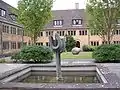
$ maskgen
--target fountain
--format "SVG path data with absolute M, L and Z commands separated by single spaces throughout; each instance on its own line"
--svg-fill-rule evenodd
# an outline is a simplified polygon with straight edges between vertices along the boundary
M 64 51 L 65 47 L 65 39 L 61 39 L 57 33 L 55 35 L 55 40 L 53 40 L 53 36 L 50 36 L 49 39 L 50 47 L 52 48 L 56 55 L 56 78 L 58 81 L 64 79 L 62 78 L 61 67 L 61 56 L 60 56 L 63 51 Z
M 6 88 L 12 90 L 19 90 L 17 89 L 24 90 L 30 90 L 28 89 L 34 90 L 38 89 L 45 90 L 61 90 L 61 88 L 65 90 L 72 90 L 76 89 L 81 90 L 84 88 L 86 88 L 83 90 L 88 90 L 89 87 L 86 87 L 90 85 L 90 90 L 91 90 L 91 87 L 94 88 L 98 87 L 98 85 L 102 87 L 103 88 L 101 85 L 105 83 L 108 83 L 108 84 L 105 85 L 112 85 L 107 82 L 113 82 L 113 80 L 108 78 L 106 81 L 106 78 L 103 76 L 105 75 L 109 75 L 107 77 L 110 75 L 105 73 L 104 75 L 100 72 L 105 68 L 99 65 L 89 64 L 72 64 L 66 63 L 61 66 L 61 53 L 64 51 L 65 47 L 65 39 L 61 39 L 57 33 L 55 35 L 55 40 L 52 35 L 49 38 L 50 43 L 50 47 L 52 48 L 56 55 L 56 65 L 47 64 L 28 64 L 13 70 L 8 71 L 4 73 L 0 74 L 0 84 L 1 82 L 0 88 L 1 90 L 1 87 L 6 90 Z M 73 48 L 72 53 L 75 55 L 79 54 L 80 50 L 79 48 Z

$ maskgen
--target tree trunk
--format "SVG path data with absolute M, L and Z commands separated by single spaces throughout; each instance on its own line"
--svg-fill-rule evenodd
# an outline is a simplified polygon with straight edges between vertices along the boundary
M 107 44 L 111 44 L 111 35 L 110 34 L 111 32 L 109 30 L 107 38 Z

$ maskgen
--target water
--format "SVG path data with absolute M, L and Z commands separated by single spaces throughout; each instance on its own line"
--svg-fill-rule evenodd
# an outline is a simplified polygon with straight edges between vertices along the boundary
M 86 77 L 82 76 L 84 77 L 74 76 L 63 76 L 63 80 L 59 81 L 57 81 L 55 76 L 30 76 L 26 78 L 21 81 L 21 82 L 26 83 L 98 83 L 98 79 L 97 81 L 96 77 L 92 76 L 84 76 Z
M 77 72 L 66 72 L 62 73 L 63 75 L 63 80 L 59 81 L 56 80 L 55 72 L 45 72 L 47 73 L 43 72 L 34 72 L 26 74 L 21 77 L 16 79 L 15 81 L 14 79 L 14 83 L 16 80 L 16 82 L 29 83 L 100 83 L 99 78 L 98 80 L 97 76 L 95 72 L 91 72 L 87 74 L 86 72 L 84 73 L 83 71 L 82 74 Z

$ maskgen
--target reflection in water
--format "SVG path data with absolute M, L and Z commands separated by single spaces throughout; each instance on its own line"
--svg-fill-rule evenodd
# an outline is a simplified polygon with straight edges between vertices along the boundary
M 56 77 L 54 76 L 45 76 L 35 75 L 31 75 L 26 78 L 20 81 L 20 82 L 27 83 L 99 83 L 99 81 L 96 76 L 63 76 L 63 80 L 61 81 L 56 81 Z

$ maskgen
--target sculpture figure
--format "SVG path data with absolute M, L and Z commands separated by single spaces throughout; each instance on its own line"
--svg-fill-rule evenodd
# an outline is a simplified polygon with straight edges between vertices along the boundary
M 74 47 L 72 50 L 72 54 L 74 55 L 78 55 L 80 53 L 81 49 L 77 47 Z
M 65 39 L 61 39 L 59 35 L 56 33 L 55 34 L 55 39 L 54 41 L 53 36 L 49 36 L 49 41 L 51 49 L 52 48 L 56 55 L 56 79 L 59 81 L 63 79 L 62 77 L 61 66 L 61 56 L 60 56 L 63 51 L 64 51 L 65 47 Z

